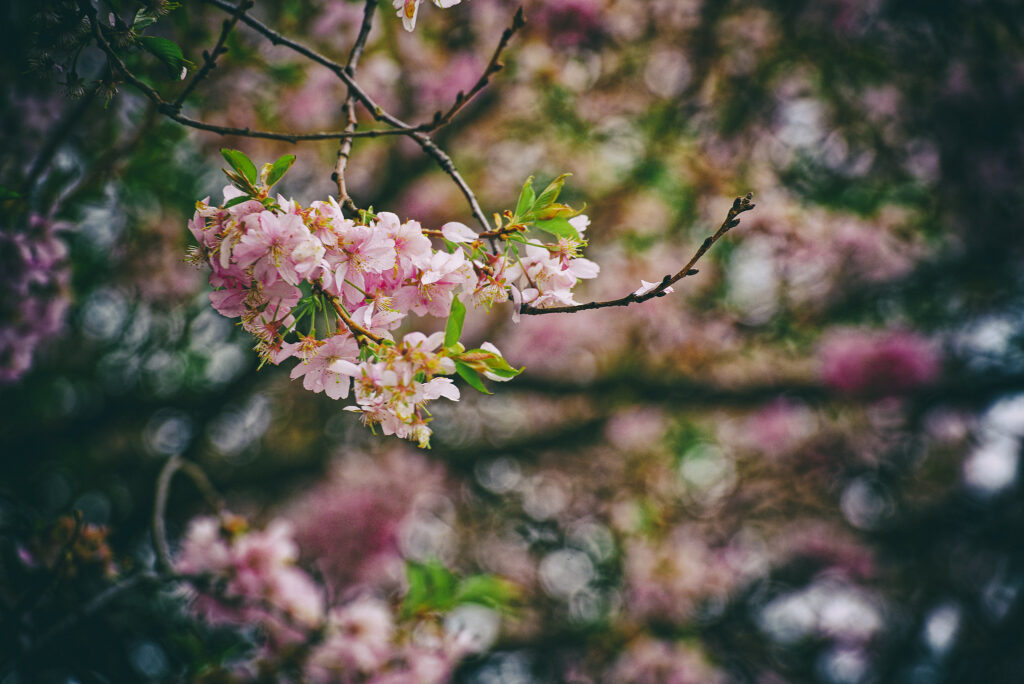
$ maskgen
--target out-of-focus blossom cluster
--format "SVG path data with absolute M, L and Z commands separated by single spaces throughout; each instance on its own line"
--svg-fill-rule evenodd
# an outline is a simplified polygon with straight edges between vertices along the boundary
M 350 453 L 337 463 L 329 477 L 289 505 L 283 515 L 295 524 L 295 537 L 307 561 L 315 564 L 327 584 L 335 591 L 355 586 L 383 589 L 393 588 L 401 583 L 402 550 L 423 557 L 444 557 L 444 545 L 454 533 L 450 526 L 454 506 L 448 497 L 445 469 L 439 464 L 431 464 L 420 454 L 403 448 L 373 455 Z
M 877 333 L 858 331 L 834 331 L 821 348 L 822 376 L 826 384 L 844 393 L 861 395 L 884 396 L 900 395 L 934 382 L 940 373 L 940 359 L 933 343 L 917 334 L 901 331 Z
M 361 213 L 359 221 L 347 218 L 333 199 L 305 208 L 279 195 L 272 200 L 266 178 L 277 171 L 267 164 L 259 181 L 233 176 L 236 185 L 225 187 L 222 207 L 200 202 L 188 226 L 199 244 L 191 260 L 212 266 L 210 302 L 222 315 L 241 319 L 242 326 L 256 337 L 260 357 L 276 365 L 292 357 L 299 360 L 290 377 L 303 379 L 304 388 L 339 399 L 353 393 L 356 404 L 347 408 L 384 432 L 430 446 L 428 402 L 443 397 L 457 401 L 461 393 L 448 376 L 457 373 L 481 390 L 480 376 L 501 382 L 518 374 L 491 343 L 468 351 L 458 341 L 466 308 L 456 297 L 483 308 L 512 297 L 518 307 L 527 304 L 541 308 L 575 303 L 571 290 L 579 279 L 596 277 L 599 266 L 578 255 L 589 219 L 562 205 L 554 205 L 562 178 L 542 195 L 548 203 L 535 205 L 531 187 L 529 200 L 487 237 L 497 237 L 502 248 L 487 251 L 481 237 L 462 223 L 449 222 L 439 230 L 425 231 L 417 221 L 402 222 L 394 213 Z M 445 331 L 428 335 L 413 331 L 396 342 L 392 333 L 410 313 L 441 318 L 451 315 Z M 523 237 L 528 219 L 558 220 L 559 242 L 548 244 Z M 434 250 L 430 236 L 445 240 L 449 250 Z M 319 319 L 322 336 L 315 333 Z
M 68 250 L 58 234 L 67 227 L 35 214 L 29 217 L 28 226 L 22 230 L 0 231 L 0 266 L 2 270 L 0 294 L 0 383 L 11 383 L 22 377 L 31 366 L 37 349 L 61 329 L 70 303 L 69 292 L 71 274 L 67 260 Z
M 284 660 L 300 666 L 307 681 L 328 683 L 371 682 L 441 682 L 447 680 L 455 665 L 476 647 L 473 634 L 462 626 L 442 623 L 435 617 L 400 621 L 391 603 L 370 594 L 347 595 L 344 601 L 331 606 L 328 591 L 296 564 L 299 554 L 289 521 L 275 519 L 263 530 L 249 528 L 241 518 L 224 513 L 219 517 L 199 517 L 190 523 L 174 568 L 191 581 L 192 610 L 210 623 L 259 627 L 266 636 L 265 647 L 254 655 L 255 660 L 235 664 L 236 675 L 243 679 L 261 669 L 279 667 Z

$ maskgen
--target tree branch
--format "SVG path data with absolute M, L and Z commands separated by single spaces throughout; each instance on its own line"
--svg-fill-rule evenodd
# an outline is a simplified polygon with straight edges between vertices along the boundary
M 739 214 L 753 209 L 756 205 L 752 203 L 752 194 L 748 193 L 744 198 L 737 197 L 720 227 L 712 236 L 707 237 L 683 268 L 674 275 L 666 275 L 656 287 L 649 291 L 639 295 L 634 292 L 617 299 L 576 305 L 545 308 L 536 308 L 526 304 L 521 307 L 520 313 L 527 315 L 536 315 L 558 313 L 574 313 L 580 311 L 620 306 L 627 306 L 667 294 L 666 290 L 672 285 L 685 277 L 695 275 L 698 271 L 693 268 L 699 260 L 712 246 L 732 228 L 739 224 Z
M 239 17 L 242 22 L 262 35 L 275 45 L 283 45 L 312 61 L 327 68 L 337 75 L 350 89 L 355 96 L 368 110 L 374 119 L 402 130 L 397 133 L 405 133 L 416 128 L 388 113 L 365 92 L 348 72 L 346 67 L 330 59 L 310 48 L 288 38 L 248 15 L 244 14 Z M 225 11 L 233 11 L 234 7 L 223 0 L 204 0 L 204 1 Z M 342 137 L 335 134 L 335 138 Z M 374 134 L 381 135 L 380 131 Z

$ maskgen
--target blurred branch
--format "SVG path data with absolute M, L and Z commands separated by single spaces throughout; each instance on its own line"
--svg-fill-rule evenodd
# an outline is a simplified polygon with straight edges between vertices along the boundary
M 216 66 L 216 61 L 220 54 L 227 53 L 226 41 L 241 15 L 254 5 L 253 0 L 240 0 L 230 18 L 223 21 L 220 35 L 217 42 L 212 50 L 203 52 L 204 64 L 186 86 L 180 95 L 174 101 L 173 106 L 179 109 L 187 98 L 201 81 L 205 79 Z
M 545 308 L 535 308 L 525 303 L 521 308 L 521 313 L 527 315 L 535 315 L 557 313 L 574 313 L 580 311 L 620 306 L 628 306 L 635 303 L 640 303 L 656 297 L 664 296 L 670 286 L 684 278 L 698 273 L 694 266 L 712 246 L 732 228 L 740 223 L 739 214 L 753 209 L 756 205 L 752 203 L 752 194 L 748 193 L 745 197 L 736 197 L 725 219 L 717 231 L 706 239 L 682 269 L 674 275 L 666 275 L 656 287 L 643 294 L 631 293 L 619 299 L 568 306 Z
M 54 156 L 62 143 L 70 134 L 75 125 L 92 103 L 101 87 L 101 83 L 98 82 L 88 89 L 70 110 L 65 113 L 51 130 L 42 147 L 31 166 L 22 185 L 22 195 L 29 196 L 32 192 L 34 185 Z
M 158 565 L 163 573 L 173 573 L 174 569 L 166 536 L 166 505 L 174 475 L 180 471 L 190 477 L 210 506 L 219 512 L 223 509 L 223 501 L 210 482 L 204 471 L 197 465 L 176 455 L 169 458 L 161 470 L 157 482 L 151 529 Z

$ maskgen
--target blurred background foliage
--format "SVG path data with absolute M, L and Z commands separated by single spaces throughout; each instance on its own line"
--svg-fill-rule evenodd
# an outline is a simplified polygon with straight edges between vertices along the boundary
M 336 144 L 227 139 L 174 124 L 130 87 L 95 88 L 109 67 L 59 1 L 3 4 L 0 182 L 3 186 L 0 477 L 0 677 L 7 681 L 190 681 L 243 657 L 255 636 L 199 623 L 173 589 L 144 582 L 102 609 L 54 631 L 114 582 L 154 563 L 148 528 L 157 471 L 178 454 L 201 464 L 233 509 L 259 522 L 283 515 L 295 524 L 304 562 L 346 591 L 401 592 L 401 561 L 438 559 L 458 572 L 493 572 L 519 585 L 523 598 L 487 651 L 464 662 L 454 676 L 461 682 L 1013 682 L 1024 667 L 1024 492 L 1019 476 L 1020 437 L 1024 432 L 1024 273 L 1019 209 L 1024 201 L 1024 26 L 1020 4 L 1011 0 L 939 1 L 527 0 L 526 19 L 490 86 L 437 135 L 490 213 L 512 207 L 523 179 L 572 172 L 565 199 L 589 207 L 588 256 L 603 266 L 580 299 L 617 297 L 678 268 L 723 216 L 733 196 L 753 190 L 758 205 L 673 295 L 633 307 L 511 321 L 510 304 L 466 321 L 470 341 L 492 340 L 525 373 L 487 397 L 475 394 L 435 412 L 435 446 L 428 454 L 371 434 L 339 405 L 288 380 L 285 368 L 257 368 L 249 337 L 209 307 L 204 274 L 183 262 L 193 203 L 222 189 L 218 147 L 239 147 L 260 164 L 291 152 L 299 157 L 281 190 L 304 204 L 331 193 Z M 444 12 L 425 4 L 412 34 L 383 2 L 358 74 L 367 92 L 406 121 L 425 121 L 475 82 L 517 5 L 503 0 L 470 0 Z M 238 27 L 217 69 L 186 102 L 186 114 L 225 125 L 305 132 L 341 128 L 345 86 L 328 73 Z M 472 217 L 456 187 L 416 145 L 400 137 L 356 141 L 347 179 L 355 201 L 433 226 Z M 362 17 L 362 2 L 258 0 L 252 15 L 342 61 Z M 147 31 L 174 40 L 194 64 L 216 39 L 224 13 L 188 0 Z M 200 495 L 183 483 L 172 491 L 167 522 L 173 543 L 203 506 Z M 139 51 L 131 65 L 169 98 L 182 82 L 153 56 Z M 72 510 L 83 516 L 78 539 L 69 544 Z

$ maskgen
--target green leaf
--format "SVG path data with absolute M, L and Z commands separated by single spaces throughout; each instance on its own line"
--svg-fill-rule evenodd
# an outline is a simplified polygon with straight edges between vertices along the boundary
M 578 231 L 569 223 L 567 219 L 562 217 L 552 219 L 535 221 L 533 225 L 539 229 L 552 234 L 558 237 L 570 238 L 579 241 L 580 237 Z
M 549 184 L 536 200 L 534 204 L 534 209 L 539 210 L 544 208 L 556 201 L 564 184 L 566 178 L 573 174 L 566 173 L 559 176 Z
M 471 603 L 484 606 L 498 611 L 507 611 L 519 595 L 518 587 L 505 579 L 489 574 L 482 574 L 468 577 L 461 582 L 453 600 L 457 604 Z
M 171 40 L 154 36 L 142 36 L 138 39 L 142 47 L 157 57 L 166 64 L 173 73 L 177 74 L 185 66 L 189 64 L 185 59 L 179 46 Z
M 451 348 L 459 341 L 463 327 L 466 314 L 466 307 L 457 296 L 453 298 L 450 314 L 448 318 L 445 330 L 444 343 L 444 348 Z
M 223 205 L 224 209 L 236 206 L 252 199 L 251 197 L 244 195 L 233 198 Z
M 538 210 L 532 213 L 532 217 L 536 220 L 550 220 L 556 218 L 562 218 L 569 219 L 582 213 L 567 205 L 556 203 L 551 203 L 546 207 Z
M 486 387 L 475 370 L 465 363 L 456 360 L 455 364 L 458 375 L 464 379 L 470 386 L 482 393 L 487 394 L 492 394 Z
M 419 613 L 435 611 L 439 612 L 451 609 L 455 604 L 455 598 L 458 581 L 449 570 L 436 560 L 424 562 L 406 561 L 406 575 L 409 589 L 402 602 L 401 617 L 407 618 Z
M 515 211 L 515 215 L 520 218 L 524 218 L 533 206 L 536 199 L 536 196 L 532 186 L 533 176 L 530 176 L 524 184 L 519 197 Z
M 221 152 L 228 164 L 252 185 L 255 186 L 258 178 L 257 170 L 253 162 L 242 152 L 237 150 L 223 148 Z
M 281 157 L 273 164 L 267 178 L 267 186 L 270 187 L 277 183 L 285 174 L 289 170 L 295 159 L 294 155 L 289 154 Z
M 22 197 L 21 193 L 14 190 L 5 186 L 0 185 L 0 200 L 18 199 Z

